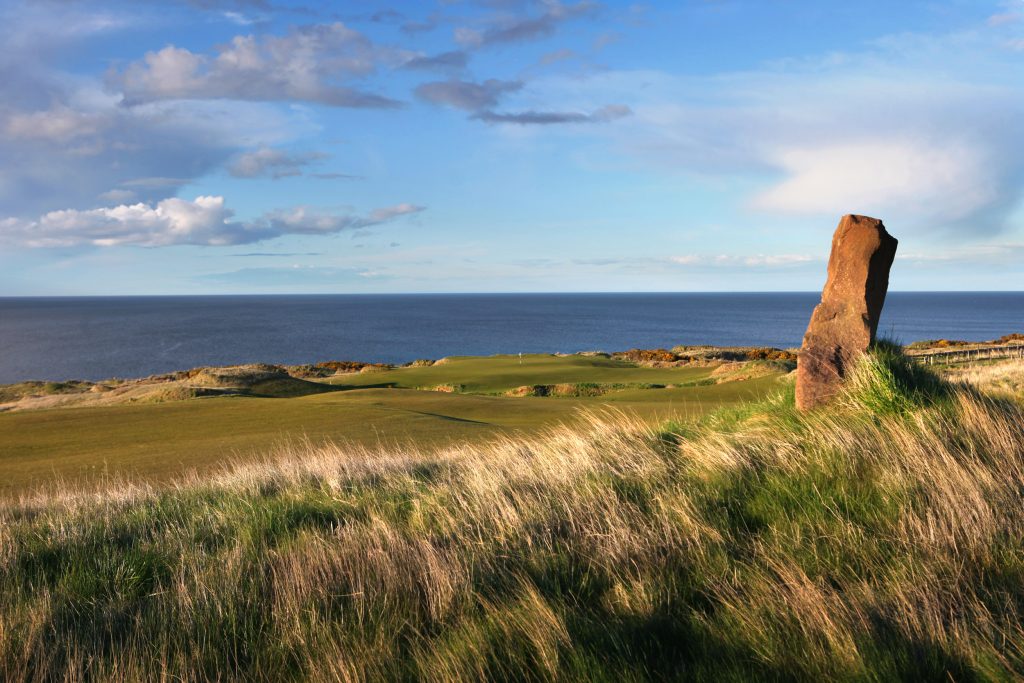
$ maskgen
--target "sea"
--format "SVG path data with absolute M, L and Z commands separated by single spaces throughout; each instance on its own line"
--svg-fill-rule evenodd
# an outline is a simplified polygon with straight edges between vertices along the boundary
M 421 358 L 435 359 L 447 356 L 620 350 L 695 345 L 798 347 L 819 293 L 787 293 L 627 293 L 178 296 L 0 298 L 0 384 L 29 380 L 99 379 L 138 377 L 201 366 L 258 362 L 296 364 L 333 360 L 402 363 Z M 880 335 L 902 343 L 935 338 L 985 340 L 1024 330 L 1024 292 L 889 292 L 879 328 Z

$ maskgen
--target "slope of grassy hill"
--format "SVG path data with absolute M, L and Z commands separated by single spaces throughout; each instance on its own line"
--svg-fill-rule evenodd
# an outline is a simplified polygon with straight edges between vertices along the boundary
M 51 495 L 0 506 L 0 677 L 9 680 L 606 680 L 1009 680 L 1024 676 L 1024 415 L 1019 402 L 939 380 L 884 345 L 864 360 L 844 394 L 828 409 L 802 416 L 793 411 L 791 392 L 688 422 L 658 426 L 621 416 L 590 421 L 528 437 L 500 437 L 439 452 L 309 445 L 263 463 L 246 463 L 169 487 L 122 487 L 95 495 Z
M 692 384 L 708 378 L 711 367 L 642 367 L 634 363 L 600 356 L 531 354 L 522 356 L 450 357 L 429 366 L 412 366 L 366 373 L 354 373 L 339 375 L 328 380 L 332 385 L 358 388 L 390 386 L 403 388 L 426 389 L 437 387 L 457 388 L 461 391 L 476 393 L 502 393 L 522 386 L 584 383 L 614 385 L 683 385 Z
M 0 497 L 57 481 L 81 482 L 103 477 L 136 477 L 152 481 L 180 476 L 191 469 L 207 471 L 234 457 L 261 457 L 297 441 L 342 441 L 363 445 L 415 443 L 420 448 L 441 446 L 458 441 L 481 441 L 499 434 L 528 433 L 578 418 L 580 410 L 609 406 L 629 411 L 648 420 L 695 416 L 725 405 L 756 399 L 776 390 L 783 370 L 769 364 L 752 364 L 757 372 L 722 372 L 734 366 L 649 368 L 594 356 L 542 356 L 515 357 L 464 358 L 426 367 L 346 374 L 315 381 L 292 377 L 274 365 L 195 370 L 179 380 L 143 380 L 115 385 L 108 391 L 98 393 L 75 384 L 33 396 L 42 389 L 28 384 L 7 388 L 9 398 L 20 397 L 19 410 L 0 414 Z M 565 388 L 566 397 L 504 396 L 509 390 L 525 386 L 532 395 L 548 385 Z M 25 409 L 43 404 L 49 409 Z

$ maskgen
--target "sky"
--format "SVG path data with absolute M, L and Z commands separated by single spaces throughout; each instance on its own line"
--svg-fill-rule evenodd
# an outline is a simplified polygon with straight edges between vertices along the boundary
M 284 0 L 0 0 L 0 296 L 297 293 L 668 291 L 812 291 L 822 287 L 832 232 L 843 213 L 880 217 L 900 243 L 889 286 L 895 290 L 1021 290 L 1024 279 L 1024 0 L 649 0 L 372 0 L 326 3 Z

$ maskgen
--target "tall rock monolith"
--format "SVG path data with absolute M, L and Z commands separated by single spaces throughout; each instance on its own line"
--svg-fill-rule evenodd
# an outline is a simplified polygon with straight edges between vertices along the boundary
M 820 302 L 813 311 L 799 354 L 796 387 L 796 407 L 801 410 L 808 410 L 827 402 L 839 389 L 852 366 L 874 341 L 888 286 L 889 272 L 895 256 L 898 242 L 886 230 L 881 220 L 860 215 L 846 215 L 841 220 L 833 236 L 827 279 Z

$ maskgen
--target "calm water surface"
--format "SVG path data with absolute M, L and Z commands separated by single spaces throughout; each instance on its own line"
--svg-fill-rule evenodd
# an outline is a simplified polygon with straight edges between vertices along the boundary
M 798 346 L 819 293 L 631 293 L 619 294 L 344 295 L 160 297 L 0 298 L 0 384 L 30 379 L 97 379 L 140 376 L 199 366 L 257 362 L 296 364 L 333 359 L 400 363 L 415 359 L 460 355 L 669 347 L 679 344 Z M 1010 332 L 1024 332 L 1024 293 L 893 293 L 887 299 L 879 332 L 903 342 L 929 338 L 992 339 Z

